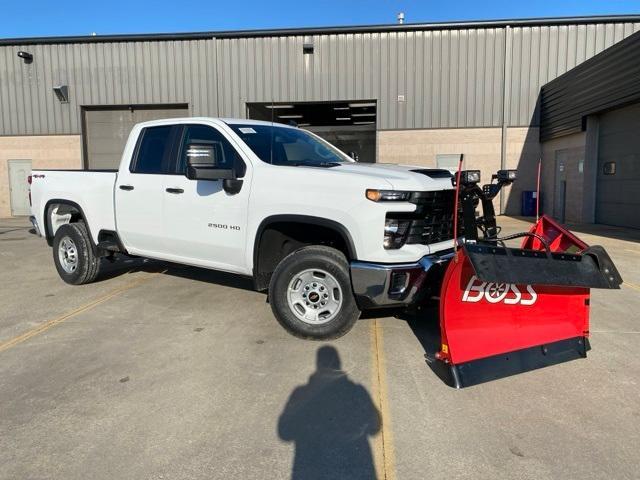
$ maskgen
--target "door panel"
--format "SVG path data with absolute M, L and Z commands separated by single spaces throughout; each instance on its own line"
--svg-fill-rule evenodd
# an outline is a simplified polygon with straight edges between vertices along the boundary
M 164 203 L 165 195 L 164 185 L 166 180 L 175 169 L 174 146 L 181 127 L 169 125 L 145 128 L 140 134 L 140 140 L 130 167 L 119 172 L 115 190 L 117 228 L 122 241 L 130 253 L 159 258 L 163 258 L 166 253 L 166 244 L 163 234 Z
M 566 170 L 568 161 L 568 152 L 565 150 L 557 150 L 555 153 L 555 184 L 554 201 L 553 216 L 561 223 L 565 221 L 566 194 L 567 174 Z
M 124 245 L 130 253 L 155 257 L 161 255 L 165 252 L 162 227 L 163 215 L 164 187 L 165 175 L 147 174 L 132 174 L 128 172 L 118 176 L 115 193 L 116 201 L 116 216 L 118 233 Z
M 11 214 L 14 216 L 30 215 L 28 176 L 31 175 L 31 160 L 8 160 L 11 207 Z
M 245 265 L 245 248 L 249 183 L 245 177 L 241 191 L 234 195 L 229 195 L 223 190 L 222 181 L 190 180 L 182 176 L 166 178 L 165 188 L 176 188 L 185 191 L 180 194 L 165 192 L 164 212 L 165 237 L 168 253 L 177 260 L 181 258 L 190 262 L 231 271 L 245 271 L 237 266 Z
M 247 171 L 243 178 L 243 184 L 239 193 L 231 195 L 224 191 L 222 180 L 190 180 L 183 175 L 186 159 L 184 151 L 190 138 L 196 143 L 200 140 L 220 141 L 224 143 L 225 158 L 230 162 L 237 154 L 230 142 L 222 133 L 208 126 L 197 126 L 198 132 L 189 129 L 193 126 L 186 126 L 178 159 L 178 175 L 166 176 L 164 198 L 164 232 L 168 252 L 173 260 L 196 264 L 229 271 L 247 273 L 245 251 L 246 231 L 251 172 Z M 166 189 L 176 192 L 182 190 L 182 193 L 172 193 Z

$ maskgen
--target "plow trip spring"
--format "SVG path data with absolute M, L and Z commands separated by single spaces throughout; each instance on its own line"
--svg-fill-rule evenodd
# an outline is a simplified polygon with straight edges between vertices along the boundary
M 590 288 L 618 289 L 623 281 L 603 247 L 589 246 L 551 218 L 544 216 L 527 232 L 500 238 L 498 234 L 492 200 L 502 187 L 515 179 L 515 171 L 501 171 L 491 179 L 497 181 L 481 188 L 474 183 L 463 181 L 468 175 L 460 175 L 458 184 L 464 239 L 457 242 L 455 254 L 446 269 L 441 287 L 439 309 L 441 345 L 435 357 L 448 367 L 451 385 L 459 388 L 586 356 L 588 348 Z M 519 237 L 523 239 L 519 248 L 508 248 L 504 242 Z M 482 203 L 482 217 L 475 209 Z

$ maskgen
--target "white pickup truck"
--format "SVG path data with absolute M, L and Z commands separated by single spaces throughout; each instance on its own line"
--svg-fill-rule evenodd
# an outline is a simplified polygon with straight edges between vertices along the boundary
M 84 171 L 34 170 L 31 178 L 32 220 L 37 232 L 53 247 L 53 258 L 60 277 L 69 284 L 83 284 L 95 280 L 99 273 L 102 258 L 120 254 L 144 257 L 252 276 L 257 290 L 268 290 L 269 302 L 278 321 L 291 333 L 302 338 L 324 339 L 340 337 L 352 327 L 363 309 L 410 305 L 428 290 L 429 277 L 452 256 L 454 193 L 450 172 L 410 166 L 358 163 L 313 133 L 294 127 L 251 120 L 186 118 L 144 122 L 133 127 L 117 171 Z

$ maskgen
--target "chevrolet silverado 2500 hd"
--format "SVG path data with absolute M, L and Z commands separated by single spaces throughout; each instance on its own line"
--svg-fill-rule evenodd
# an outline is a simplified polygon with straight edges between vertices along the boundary
M 34 171 L 31 177 L 32 223 L 52 246 L 55 265 L 63 280 L 74 285 L 97 279 L 102 258 L 120 254 L 147 257 L 252 276 L 257 290 L 267 290 L 275 317 L 290 333 L 303 338 L 324 339 L 340 337 L 352 327 L 363 309 L 420 305 L 437 298 L 441 345 L 431 359 L 450 373 L 450 384 L 462 387 L 533 368 L 585 357 L 589 346 L 590 288 L 618 289 L 623 281 L 605 249 L 589 245 L 545 214 L 528 231 L 501 237 L 492 202 L 499 191 L 516 179 L 516 170 L 501 170 L 480 187 L 480 171 L 458 169 L 455 178 L 447 171 L 407 166 L 358 163 L 312 133 L 294 127 L 247 120 L 190 118 L 147 122 L 133 127 L 117 171 Z M 507 247 L 505 241 L 522 238 L 520 248 Z
M 95 280 L 100 271 L 100 259 L 121 253 L 253 276 L 257 290 L 267 290 L 275 318 L 292 334 L 305 338 L 326 339 L 341 336 L 351 328 L 363 309 L 410 305 L 424 290 L 425 273 L 452 256 L 454 193 L 450 172 L 409 166 L 358 163 L 313 133 L 294 127 L 251 120 L 187 118 L 152 121 L 136 125 L 128 138 L 118 171 L 82 171 L 36 170 L 31 174 L 32 222 L 53 248 L 53 258 L 60 277 L 69 284 L 83 284 Z

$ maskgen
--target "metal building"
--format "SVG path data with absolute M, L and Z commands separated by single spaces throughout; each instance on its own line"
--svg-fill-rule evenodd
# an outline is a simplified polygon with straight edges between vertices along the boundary
M 640 15 L 472 22 L 174 34 L 40 38 L 0 40 L 0 216 L 25 213 L 28 208 L 20 184 L 28 168 L 115 168 L 131 125 L 146 119 L 174 116 L 199 116 L 246 117 L 296 123 L 320 134 L 363 161 L 397 162 L 450 167 L 461 152 L 465 154 L 465 168 L 480 168 L 485 178 L 500 167 L 519 168 L 522 179 L 501 200 L 502 212 L 520 213 L 520 191 L 534 189 L 536 164 L 544 149 L 540 141 L 539 99 L 542 86 L 640 30 Z
M 547 84 L 541 90 L 541 139 L 543 147 L 547 150 L 544 180 L 548 203 L 548 211 L 562 221 L 592 222 L 640 228 L 640 33 L 636 33 Z

